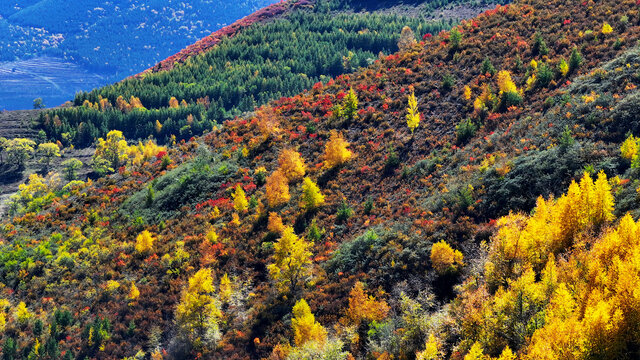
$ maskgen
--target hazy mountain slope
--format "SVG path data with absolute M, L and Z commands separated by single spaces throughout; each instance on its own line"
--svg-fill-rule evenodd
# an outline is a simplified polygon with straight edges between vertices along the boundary
M 46 189 L 2 226 L 1 278 L 6 287 L 4 350 L 16 347 L 21 354 L 37 353 L 94 358 L 132 357 L 140 350 L 159 358 L 300 358 L 303 352 L 336 359 L 355 357 L 414 359 L 423 350 L 422 358 L 480 359 L 493 358 L 633 358 L 638 356 L 637 299 L 635 285 L 639 280 L 637 226 L 630 218 L 618 220 L 626 210 L 637 210 L 637 143 L 630 160 L 621 157 L 620 146 L 628 131 L 635 132 L 639 58 L 636 42 L 640 37 L 639 18 L 635 2 L 525 1 L 496 9 L 380 60 L 365 69 L 337 77 L 298 95 L 274 101 L 241 118 L 232 119 L 201 138 L 176 143 L 167 153 L 151 151 L 147 161 L 122 166 L 116 174 L 68 190 Z M 264 178 L 289 167 L 277 158 L 287 149 L 298 151 L 306 164 L 306 174 L 323 194 L 325 203 L 312 210 L 299 180 L 291 180 L 287 202 L 268 206 L 276 193 Z M 300 244 L 292 252 L 310 260 L 309 273 L 291 291 L 277 285 L 278 276 L 271 270 L 292 232 L 281 233 L 273 213 L 298 236 L 314 242 L 307 255 Z M 344 164 L 332 167 L 325 151 L 334 130 L 343 135 L 354 155 Z M 586 172 L 605 172 L 595 184 L 586 177 L 559 201 L 539 202 L 536 212 L 530 213 L 537 196 L 567 192 L 568 182 Z M 407 123 L 408 97 L 414 90 L 422 119 L 412 132 Z M 136 238 L 146 230 L 156 237 L 151 246 Z M 305 331 L 320 342 L 305 342 L 293 329 Z M 315 319 L 298 303 L 306 298 Z M 495 219 L 520 209 L 526 213 Z M 322 325 L 330 337 L 323 343 Z M 188 312 L 189 304 L 204 312 Z
M 0 61 L 18 62 L 11 67 L 21 69 L 21 62 L 40 57 L 53 57 L 62 62 L 81 67 L 95 76 L 104 78 L 100 82 L 79 87 L 74 87 L 72 78 L 58 77 L 53 69 L 47 75 L 60 84 L 60 88 L 52 91 L 35 83 L 25 89 L 13 85 L 14 79 L 10 76 L 1 76 L 0 81 L 5 93 L 11 94 L 0 99 L 0 109 L 21 109 L 30 108 L 32 99 L 42 96 L 48 106 L 56 106 L 72 98 L 76 92 L 108 84 L 139 72 L 214 31 L 276 1 L 272 0 L 257 0 L 226 2 L 205 0 L 189 1 L 155 1 L 119 0 L 113 1 L 91 0 L 78 2 L 51 0 L 41 0 L 36 2 L 7 1 L 2 3 L 0 12 Z

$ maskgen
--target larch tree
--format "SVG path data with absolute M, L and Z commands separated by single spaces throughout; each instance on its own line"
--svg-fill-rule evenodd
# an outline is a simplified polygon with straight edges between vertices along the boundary
M 272 279 L 281 292 L 288 291 L 293 294 L 297 288 L 303 284 L 305 279 L 311 275 L 311 250 L 312 244 L 301 238 L 296 235 L 292 227 L 286 226 L 281 237 L 274 245 L 274 250 L 273 263 L 268 265 L 267 268 Z
M 279 169 L 286 178 L 290 181 L 296 181 L 300 179 L 305 175 L 306 171 L 306 166 L 304 160 L 301 156 L 300 153 L 292 149 L 284 149 L 281 153 L 278 159 Z
M 315 316 L 311 313 L 310 308 L 305 299 L 301 299 L 296 302 L 293 308 L 292 328 L 294 335 L 294 344 L 299 347 L 310 341 L 316 342 L 319 344 L 324 344 L 327 339 L 327 332 L 322 325 L 315 320 Z
M 352 152 L 348 149 L 349 143 L 345 140 L 341 134 L 334 130 L 331 130 L 330 137 L 329 141 L 325 144 L 324 161 L 324 166 L 327 168 L 332 168 L 336 166 L 340 165 L 350 160 L 352 156 Z
M 288 180 L 280 170 L 275 170 L 266 180 L 266 192 L 267 202 L 270 207 L 275 207 L 284 204 L 288 202 L 290 198 Z
M 147 230 L 145 230 L 137 236 L 136 239 L 135 249 L 140 253 L 145 253 L 143 252 L 151 251 L 153 248 L 153 242 L 156 240 L 154 236 Z
M 302 198 L 301 205 L 302 209 L 308 210 L 312 210 L 318 207 L 323 205 L 325 200 L 324 197 L 316 183 L 308 177 L 305 177 L 303 182 L 302 189 Z
M 463 256 L 460 251 L 452 249 L 451 246 L 443 240 L 432 245 L 430 257 L 432 265 L 437 272 L 442 274 L 451 271 L 456 271 L 458 267 L 463 265 Z
M 408 98 L 408 105 L 406 118 L 407 120 L 407 125 L 413 134 L 415 129 L 419 126 L 420 120 L 420 113 L 418 110 L 418 105 L 416 96 L 414 91 L 412 91 Z
M 362 322 L 370 323 L 376 321 L 380 321 L 386 318 L 390 308 L 384 300 L 378 300 L 374 297 L 366 294 L 363 283 L 358 281 L 351 290 L 345 316 L 340 322 L 359 327 Z
M 417 43 L 415 35 L 413 31 L 410 27 L 406 26 L 404 26 L 401 31 L 400 37 L 398 41 L 398 48 L 402 51 L 407 51 L 411 49 Z
M 233 197 L 234 207 L 236 211 L 241 212 L 245 212 L 248 208 L 248 201 L 246 197 L 245 192 L 240 184 L 239 183 L 236 187 L 234 192 L 232 196 Z

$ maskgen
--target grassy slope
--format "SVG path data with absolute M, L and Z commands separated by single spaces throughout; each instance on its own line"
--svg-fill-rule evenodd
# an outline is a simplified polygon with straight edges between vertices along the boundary
M 36 214 L 27 214 L 4 227 L 5 253 L 15 257 L 39 255 L 15 252 L 18 243 L 32 250 L 55 232 L 63 235 L 54 241 L 52 254 L 42 257 L 19 276 L 8 269 L 2 273 L 6 296 L 14 303 L 25 299 L 33 310 L 42 308 L 49 312 L 56 306 L 88 309 L 75 315 L 79 329 L 99 316 L 109 318 L 114 327 L 102 353 L 71 329 L 63 345 L 98 358 L 131 355 L 146 342 L 153 325 L 162 329 L 161 346 L 178 354 L 180 345 L 173 340 L 172 313 L 188 275 L 205 266 L 213 268 L 217 278 L 229 272 L 245 293 L 233 307 L 224 308 L 224 342 L 214 355 L 228 358 L 267 357 L 273 346 L 292 335 L 288 323 L 292 300 L 276 295 L 265 272 L 273 236 L 266 232 L 265 213 L 242 215 L 240 227 L 230 225 L 232 210 L 228 200 L 234 184 L 244 184 L 249 196 L 264 200 L 264 186 L 254 187 L 253 170 L 263 166 L 271 173 L 277 166 L 277 154 L 284 148 L 296 147 L 307 162 L 310 173 L 326 196 L 326 205 L 311 217 L 299 212 L 299 186 L 292 186 L 292 201 L 275 210 L 302 235 L 313 217 L 326 233 L 313 247 L 316 282 L 297 295 L 308 299 L 320 322 L 328 327 L 337 322 L 355 278 L 385 290 L 393 307 L 400 289 L 413 296 L 432 285 L 440 302 L 452 298 L 452 280 L 435 277 L 427 256 L 431 243 L 444 239 L 471 259 L 478 254 L 478 242 L 489 238 L 494 229 L 490 220 L 513 209 L 531 210 L 535 197 L 563 191 L 567 182 L 587 165 L 625 176 L 626 166 L 618 160 L 618 148 L 627 130 L 635 130 L 635 116 L 616 112 L 635 99 L 637 77 L 601 76 L 591 71 L 629 49 L 639 37 L 638 13 L 634 2 L 585 2 L 558 0 L 551 4 L 529 0 L 491 11 L 461 26 L 464 35 L 461 47 L 455 54 L 449 48 L 446 33 L 408 51 L 390 56 L 361 71 L 299 95 L 275 101 L 258 111 L 259 117 L 233 120 L 201 139 L 178 145 L 170 151 L 176 167 L 166 173 L 154 163 L 100 180 Z M 471 103 L 462 98 L 463 86 L 470 85 L 475 98 L 484 82 L 495 86 L 495 79 L 479 73 L 483 59 L 488 56 L 498 69 L 513 69 L 517 54 L 526 65 L 534 58 L 555 65 L 561 56 L 567 59 L 574 45 L 581 50 L 585 61 L 578 71 L 586 77 L 559 78 L 546 88 L 525 92 L 523 104 L 505 113 L 492 113 L 469 143 L 456 145 L 455 129 L 460 120 L 473 115 Z M 185 188 L 168 189 L 162 195 L 179 203 L 151 205 L 168 211 L 160 225 L 139 202 L 127 203 L 128 198 L 141 196 L 154 177 L 160 183 L 184 179 Z M 330 129 L 342 130 L 356 157 L 336 171 L 323 170 L 319 161 Z M 333 252 L 373 227 L 384 240 L 354 255 L 357 266 L 345 271 L 330 260 Z M 360 103 L 358 119 L 348 124 L 336 124 L 328 113 L 350 87 L 357 91 Z M 408 86 L 414 86 L 424 118 L 413 136 L 404 119 Z M 159 235 L 152 257 L 136 255 L 131 246 L 137 234 L 145 228 Z M 127 305 L 127 290 L 108 293 L 103 289 L 108 279 L 136 282 L 141 292 L 139 300 Z M 282 131 L 262 143 L 255 123 L 267 113 L 276 118 Z M 162 256 L 176 253 L 176 241 L 183 241 L 191 259 L 170 274 Z M 69 270 L 54 264 L 60 245 L 66 243 L 76 266 Z M 534 33 L 540 32 L 551 49 L 546 58 L 531 54 Z M 582 95 L 592 90 L 611 95 L 606 104 L 584 106 Z M 578 34 L 587 30 L 599 31 L 605 21 L 615 26 L 615 33 L 593 39 Z M 577 143 L 562 151 L 557 145 L 565 124 L 569 126 Z M 11 334 L 20 335 L 21 347 L 31 344 L 31 327 L 20 327 L 10 322 Z M 344 200 L 356 214 L 346 221 L 336 221 L 336 209 Z M 212 223 L 224 241 L 212 246 L 203 239 Z M 386 171 L 391 144 L 400 160 L 400 167 Z M 451 74 L 456 81 L 451 92 L 441 87 L 443 74 Z M 213 218 L 205 199 L 211 199 L 222 211 L 221 217 Z M 512 73 L 519 88 L 526 81 L 524 69 Z M 635 191 L 631 181 L 619 191 L 623 200 Z M 362 203 L 371 197 L 375 210 L 365 216 Z M 616 14 L 627 14 L 630 26 L 622 27 Z M 639 65 L 633 57 L 617 61 L 628 63 L 633 70 Z M 244 146 L 251 150 L 246 158 L 239 153 Z M 136 326 L 131 332 L 125 328 L 133 320 Z M 207 192 L 191 191 L 205 184 Z M 620 47 L 613 46 L 617 38 L 623 39 Z

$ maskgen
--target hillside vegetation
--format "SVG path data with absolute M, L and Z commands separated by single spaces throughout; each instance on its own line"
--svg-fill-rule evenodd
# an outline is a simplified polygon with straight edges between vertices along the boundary
M 214 41 L 216 45 L 199 55 L 191 57 L 186 64 L 168 71 L 151 72 L 119 83 L 76 96 L 73 109 L 61 109 L 42 116 L 41 121 L 48 136 L 67 145 L 88 146 L 111 129 L 121 130 L 129 138 L 145 138 L 152 136 L 166 144 L 174 135 L 178 140 L 186 139 L 212 129 L 214 125 L 273 99 L 292 95 L 311 88 L 314 84 L 370 64 L 382 53 L 396 52 L 398 39 L 404 26 L 410 26 L 419 35 L 434 34 L 451 26 L 451 21 L 445 19 L 425 22 L 419 18 L 411 18 L 390 14 L 334 13 L 333 7 L 312 10 L 295 1 L 290 1 L 300 7 L 288 10 L 282 4 L 284 15 L 270 22 L 251 25 L 231 36 Z M 154 69 L 164 69 L 169 66 L 160 64 Z M 132 99 L 141 106 L 130 106 Z M 273 5 L 269 10 L 280 14 Z M 208 45 L 201 44 L 196 47 L 206 49 Z
M 131 358 L 318 359 L 630 359 L 640 357 L 638 211 L 640 124 L 637 113 L 640 60 L 640 13 L 636 1 L 521 0 L 486 12 L 447 31 L 425 35 L 419 43 L 405 28 L 398 52 L 379 57 L 366 67 L 312 85 L 310 90 L 269 102 L 244 115 L 216 124 L 206 135 L 159 145 L 150 140 L 127 143 L 125 134 L 104 123 L 93 160 L 96 170 L 106 174 L 94 181 L 62 181 L 59 176 L 31 177 L 14 199 L 7 219 L 0 226 L 0 259 L 2 350 L 4 358 L 83 359 Z M 180 71 L 206 59 L 206 54 L 170 71 Z M 172 75 L 161 72 L 124 86 Z M 179 105 L 177 112 L 201 105 Z

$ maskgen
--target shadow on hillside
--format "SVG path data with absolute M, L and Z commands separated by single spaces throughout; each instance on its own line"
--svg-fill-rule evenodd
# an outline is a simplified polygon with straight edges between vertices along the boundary
M 13 183 L 17 182 L 21 180 L 23 176 L 24 166 L 20 167 L 8 164 L 0 164 L 0 185 L 4 185 Z

